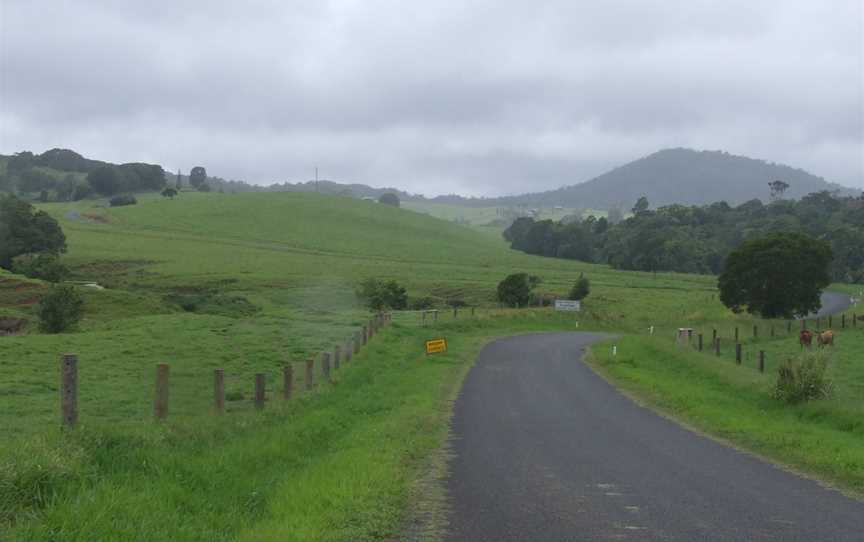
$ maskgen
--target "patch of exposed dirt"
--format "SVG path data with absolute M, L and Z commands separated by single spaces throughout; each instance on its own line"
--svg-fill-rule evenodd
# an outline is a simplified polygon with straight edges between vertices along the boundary
M 26 319 L 10 317 L 0 317 L 0 336 L 16 335 L 22 332 L 26 326 L 27 322 Z
M 80 216 L 92 222 L 96 223 L 105 224 L 109 224 L 110 220 L 106 217 L 102 215 L 85 213 Z

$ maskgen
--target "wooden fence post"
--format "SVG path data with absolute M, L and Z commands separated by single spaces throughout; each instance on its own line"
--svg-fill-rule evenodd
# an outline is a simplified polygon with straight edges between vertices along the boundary
M 714 328 L 712 334 L 712 344 L 716 342 L 717 338 L 717 332 L 716 328 Z
M 346 364 L 351 361 L 352 355 L 354 348 L 352 339 L 348 339 L 345 344 L 345 362 Z
M 334 370 L 337 371 L 340 369 L 341 361 L 341 345 L 336 345 L 334 349 L 334 353 L 333 357 L 334 361 Z
M 754 325 L 753 328 L 753 337 L 754 339 L 758 338 L 758 325 Z
M 78 392 L 78 359 L 76 354 L 64 354 L 61 358 L 61 407 L 62 425 L 66 428 L 74 428 L 77 423 L 78 417 L 78 406 L 77 402 Z
M 829 329 L 833 327 L 833 315 L 829 315 L 828 318 L 828 327 Z
M 852 317 L 852 327 L 857 327 L 857 314 L 853 312 Z
M 305 372 L 305 387 L 307 391 L 312 389 L 314 385 L 314 358 L 306 359 Z
M 324 352 L 322 355 L 322 374 L 326 381 L 330 382 L 331 378 L 330 376 L 331 360 L 331 354 L 328 352 Z
M 367 326 L 366 327 L 368 335 L 368 340 L 371 340 L 374 336 L 375 332 L 374 327 L 374 319 L 370 319 Z
M 265 398 L 265 383 L 266 381 L 264 373 L 257 373 L 255 376 L 255 388 L 254 401 L 256 410 L 261 410 L 264 408 Z
M 453 309 L 453 315 L 454 319 L 458 318 L 458 309 L 459 308 L 455 307 Z
M 770 329 L 770 335 L 773 339 L 775 336 L 775 329 L 774 324 L 771 324 Z
M 437 309 L 433 311 L 433 319 L 434 323 L 437 323 L 438 319 L 438 311 Z
M 220 414 L 224 413 L 225 405 L 224 369 L 216 369 L 214 372 L 214 406 L 216 414 Z
M 698 335 L 698 351 L 701 352 L 703 351 L 703 335 L 704 334 L 700 333 Z
M 787 322 L 787 334 L 790 333 L 791 333 L 792 321 L 790 320 L 788 321 Z
M 807 328 L 807 322 L 806 318 L 805 318 L 801 320 L 802 327 L 801 328 L 802 330 L 806 330 Z
M 157 364 L 156 373 L 156 382 L 154 406 L 154 416 L 158 419 L 165 419 L 168 414 L 169 390 L 169 368 L 168 364 Z
M 740 365 L 742 361 L 742 346 L 740 343 L 736 343 L 735 352 L 735 358 L 736 364 Z
M 764 350 L 760 350 L 759 355 L 759 369 L 760 373 L 764 373 L 765 365 L 765 352 Z
M 739 328 L 737 325 L 734 330 L 734 339 L 736 343 L 739 341 Z
M 716 356 L 720 356 L 720 338 L 718 337 L 714 339 L 715 352 Z
M 367 343 L 368 339 L 368 333 L 367 326 L 364 325 L 362 331 L 362 344 L 364 347 Z
M 846 315 L 845 313 L 841 315 L 841 328 L 844 329 L 845 329 L 846 325 Z
M 427 312 L 428 311 L 424 310 L 421 312 L 422 320 L 421 324 L 424 328 L 426 325 L 426 318 Z
M 354 344 L 354 354 L 358 354 L 360 350 L 362 341 L 361 332 L 355 332 L 355 337 L 353 342 Z
M 293 392 L 293 364 L 289 363 L 283 367 L 283 400 L 290 400 Z

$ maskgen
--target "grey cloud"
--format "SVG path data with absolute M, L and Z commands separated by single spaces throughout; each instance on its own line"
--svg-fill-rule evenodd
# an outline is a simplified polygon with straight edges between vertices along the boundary
M 109 161 L 152 160 L 173 169 L 204 163 L 213 174 L 262 182 L 305 179 L 316 163 L 331 179 L 393 185 L 428 194 L 452 192 L 492 195 L 540 190 L 583 181 L 612 167 L 670 145 L 720 149 L 806 168 L 837 182 L 864 185 L 864 81 L 861 6 L 856 0 L 829 2 L 683 2 L 612 0 L 598 5 L 578 2 L 437 2 L 426 5 L 393 1 L 269 2 L 52 2 L 11 0 L 2 6 L 0 41 L 0 153 L 63 146 Z

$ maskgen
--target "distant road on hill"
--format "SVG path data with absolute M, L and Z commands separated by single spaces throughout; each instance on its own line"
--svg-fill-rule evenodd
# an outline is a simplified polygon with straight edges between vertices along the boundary
M 841 293 L 831 292 L 823 292 L 821 296 L 822 306 L 819 311 L 808 315 L 808 318 L 826 317 L 826 316 L 843 312 L 849 308 L 852 304 L 852 301 L 849 295 Z
M 448 483 L 450 511 L 448 540 L 469 542 L 630 540 L 637 541 L 860 541 L 864 524 L 864 504 L 757 458 L 690 431 L 625 397 L 580 361 L 584 347 L 605 336 L 588 333 L 558 333 L 521 336 L 498 340 L 485 347 L 469 374 L 454 410 L 451 471 Z

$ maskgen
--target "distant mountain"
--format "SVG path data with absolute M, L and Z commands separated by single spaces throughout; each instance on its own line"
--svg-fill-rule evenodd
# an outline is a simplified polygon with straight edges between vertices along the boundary
M 828 182 L 803 170 L 719 151 L 699 151 L 682 148 L 662 150 L 614 169 L 586 182 L 549 191 L 509 197 L 470 199 L 445 196 L 447 203 L 458 203 L 471 206 L 515 206 L 546 207 L 559 205 L 566 207 L 607 209 L 611 207 L 631 208 L 638 198 L 645 195 L 653 207 L 674 203 L 701 205 L 723 200 L 733 205 L 754 199 L 768 201 L 770 192 L 768 182 L 780 180 L 790 185 L 783 198 L 797 199 L 809 193 L 820 191 L 837 191 L 843 195 L 859 194 L 861 190 L 855 190 Z

